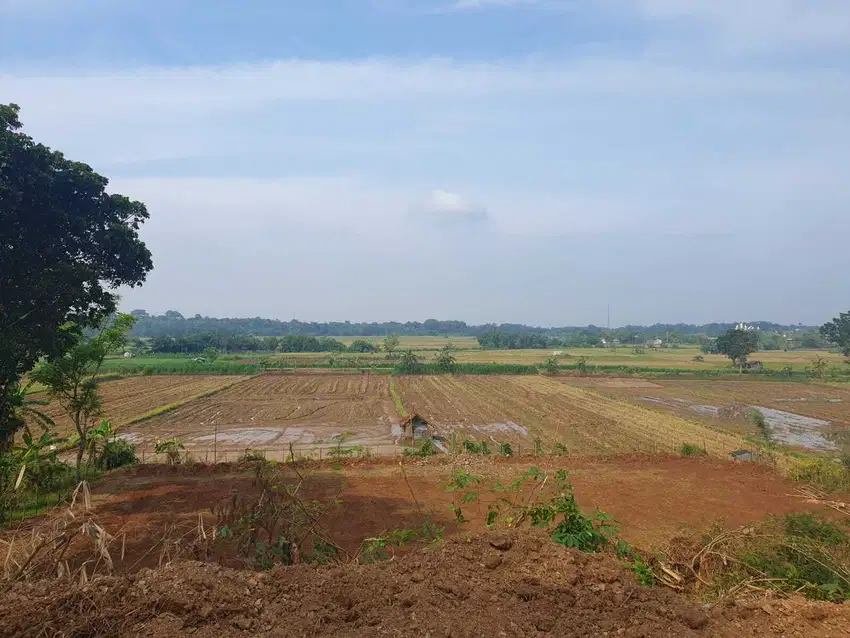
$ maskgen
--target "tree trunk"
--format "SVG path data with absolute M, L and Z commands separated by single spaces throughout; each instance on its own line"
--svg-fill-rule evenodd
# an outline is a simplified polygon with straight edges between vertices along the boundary
M 77 478 L 78 482 L 82 480 L 82 476 L 81 471 L 82 461 L 85 449 L 85 446 L 82 438 L 78 446 L 76 462 L 76 470 Z

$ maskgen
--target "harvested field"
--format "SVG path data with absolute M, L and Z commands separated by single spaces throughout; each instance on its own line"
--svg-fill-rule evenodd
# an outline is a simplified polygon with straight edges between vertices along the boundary
M 732 431 L 758 436 L 757 429 L 746 420 L 747 409 L 757 407 L 763 411 L 779 442 L 816 451 L 850 450 L 850 387 L 838 384 L 739 380 L 732 379 L 702 380 L 653 380 L 653 386 L 634 387 L 627 384 L 614 384 L 611 379 L 571 378 L 562 381 L 572 387 L 595 388 L 609 397 L 625 400 L 663 412 L 700 420 L 705 423 L 725 427 Z
M 685 442 L 700 445 L 712 453 L 725 455 L 744 444 L 740 438 L 707 427 L 695 421 L 669 415 L 660 415 L 655 411 L 610 398 L 592 390 L 575 387 L 546 377 L 500 377 L 490 376 L 416 377 L 398 378 L 406 410 L 420 414 L 431 424 L 434 431 L 444 442 L 459 439 L 488 440 L 498 444 L 505 441 L 529 448 L 537 436 L 547 445 L 562 443 L 570 454 L 603 454 L 645 451 L 676 451 Z
M 142 376 L 103 382 L 100 386 L 104 401 L 103 406 L 104 418 L 110 419 L 114 426 L 120 426 L 136 418 L 159 408 L 190 399 L 197 396 L 244 381 L 246 377 L 230 376 Z M 56 433 L 60 436 L 67 436 L 73 433 L 73 425 L 62 410 L 56 403 L 42 409 L 56 422 Z M 46 396 L 38 394 L 33 397 L 41 398 Z
M 300 449 L 324 446 L 328 450 L 337 445 L 334 436 L 344 435 L 344 446 L 392 446 L 400 431 L 395 431 L 393 426 L 400 420 L 389 392 L 388 378 L 376 376 L 328 375 L 265 375 L 248 380 L 213 396 L 192 402 L 178 409 L 125 429 L 123 435 L 144 449 L 149 449 L 157 438 L 182 437 L 188 450 L 197 454 L 206 454 L 216 448 L 224 453 L 251 448 L 284 452 L 290 444 Z

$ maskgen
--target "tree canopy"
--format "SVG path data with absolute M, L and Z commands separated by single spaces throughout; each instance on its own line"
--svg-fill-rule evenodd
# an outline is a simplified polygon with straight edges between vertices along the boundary
M 820 329 L 820 333 L 825 339 L 839 347 L 845 356 L 850 357 L 850 312 L 841 312 L 839 316 L 831 321 L 824 324 Z
M 94 327 L 116 310 L 115 287 L 140 285 L 152 267 L 151 254 L 137 233 L 149 214 L 143 204 L 121 195 L 106 193 L 108 180 L 83 163 L 70 160 L 22 133 L 17 104 L 0 105 L 0 450 L 8 447 L 17 425 L 10 396 L 22 377 L 42 356 L 58 357 L 74 344 L 72 331 L 60 329 L 70 323 L 83 327 Z
M 748 355 L 758 350 L 759 336 L 757 331 L 751 330 L 732 328 L 716 339 L 715 346 L 718 353 L 726 355 L 732 360 L 733 364 L 742 368 L 746 362 Z

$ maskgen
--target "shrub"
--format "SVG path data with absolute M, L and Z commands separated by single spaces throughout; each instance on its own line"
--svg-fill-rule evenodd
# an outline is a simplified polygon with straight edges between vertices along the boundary
M 562 443 L 558 442 L 553 445 L 552 451 L 552 455 L 559 456 L 564 456 L 568 455 L 568 451 L 566 447 Z
M 413 448 L 405 448 L 403 452 L 403 456 L 414 457 L 429 457 L 437 454 L 438 450 L 434 441 L 430 437 L 425 439 L 417 446 Z
M 160 454 L 165 454 L 168 460 L 169 464 L 174 465 L 181 463 L 181 454 L 185 449 L 181 439 L 176 437 L 165 440 L 158 440 L 155 444 L 155 453 Z
M 250 449 L 251 448 L 246 448 L 242 455 L 237 459 L 237 463 L 242 463 L 246 464 L 251 463 L 265 463 L 267 459 L 266 458 L 264 452 Z
M 125 466 L 134 464 L 138 462 L 135 446 L 123 439 L 118 438 L 107 441 L 104 445 L 98 459 L 98 467 L 105 470 L 110 470 Z
M 499 454 L 503 456 L 509 457 L 513 456 L 513 452 L 511 447 L 508 442 L 504 442 L 499 445 Z
M 685 456 L 707 456 L 707 450 L 703 447 L 696 445 L 688 443 L 683 443 L 681 447 L 681 454 Z
M 464 440 L 462 445 L 464 450 L 469 454 L 486 455 L 490 455 L 491 453 L 488 443 L 485 440 L 480 443 L 476 443 L 470 440 Z
M 850 471 L 843 464 L 834 462 L 828 459 L 820 458 L 810 458 L 798 462 L 792 469 L 790 473 L 792 478 L 796 480 L 808 482 L 828 492 L 850 490 Z

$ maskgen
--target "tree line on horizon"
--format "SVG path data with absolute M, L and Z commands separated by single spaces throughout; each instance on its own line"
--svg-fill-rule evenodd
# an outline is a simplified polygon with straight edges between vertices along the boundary
M 510 334 L 542 335 L 555 338 L 581 334 L 586 336 L 587 345 L 597 345 L 605 334 L 629 343 L 636 336 L 665 338 L 667 334 L 718 336 L 735 327 L 736 323 L 678 324 L 629 325 L 611 329 L 594 325 L 582 326 L 543 327 L 512 323 L 471 325 L 459 320 L 447 320 L 427 319 L 421 322 L 416 321 L 400 322 L 319 322 L 285 321 L 257 317 L 249 318 L 219 318 L 196 315 L 187 318 L 178 311 L 170 310 L 161 315 L 150 314 L 144 310 L 138 309 L 129 313 L 137 319 L 130 335 L 143 338 L 168 337 L 176 338 L 202 334 L 247 335 L 270 337 L 281 337 L 290 335 L 313 336 L 384 336 L 390 334 L 401 336 L 441 336 L 452 337 L 463 336 L 478 337 L 492 333 Z M 786 325 L 764 321 L 748 323 L 763 332 L 817 331 L 814 326 Z

